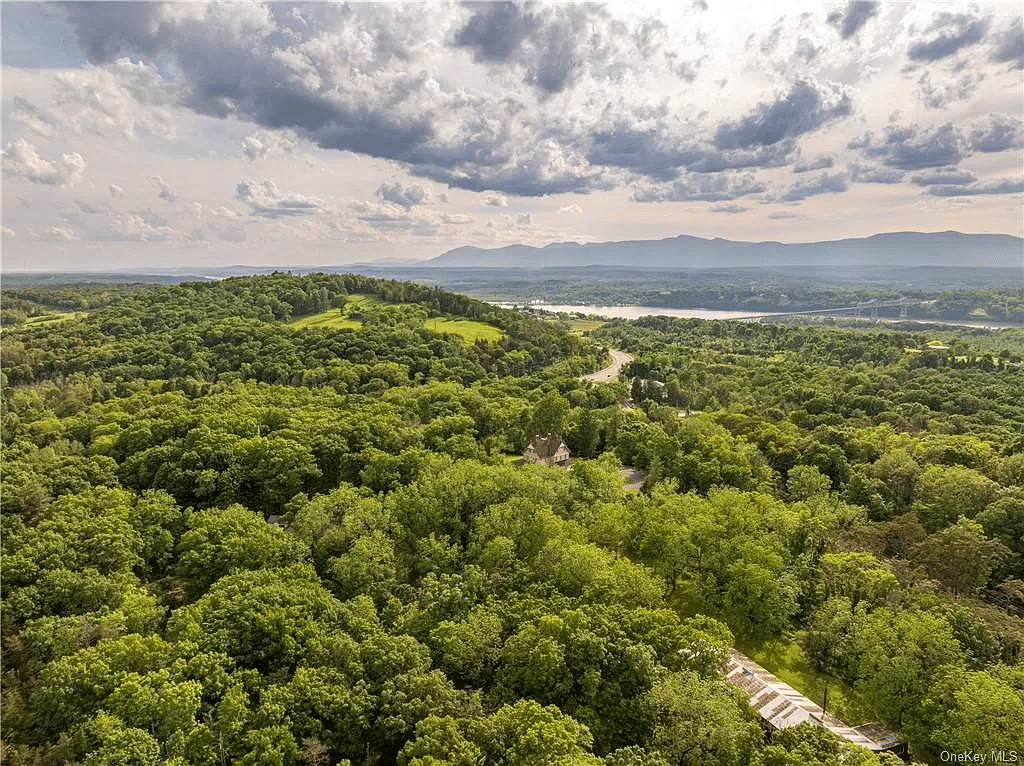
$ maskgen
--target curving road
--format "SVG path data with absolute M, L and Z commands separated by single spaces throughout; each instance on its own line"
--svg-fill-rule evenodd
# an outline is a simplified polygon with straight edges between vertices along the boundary
M 625 352 L 613 349 L 608 349 L 612 358 L 612 363 L 607 367 L 599 371 L 582 377 L 581 379 L 597 382 L 609 382 L 617 380 L 620 372 L 623 367 L 633 361 L 633 357 Z

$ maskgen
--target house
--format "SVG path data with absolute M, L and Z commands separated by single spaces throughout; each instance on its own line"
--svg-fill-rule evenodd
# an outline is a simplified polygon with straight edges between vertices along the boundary
M 570 452 L 561 436 L 548 434 L 543 436 L 535 435 L 527 446 L 523 453 L 524 461 L 540 463 L 547 466 L 562 465 L 570 460 Z
M 848 726 L 758 664 L 733 648 L 726 673 L 727 679 L 736 686 L 749 698 L 751 707 L 757 711 L 762 720 L 762 725 L 770 736 L 773 732 L 803 723 L 814 723 L 828 729 L 842 739 L 876 752 L 889 751 L 903 758 L 907 753 L 907 745 L 897 735 L 879 723 L 871 723 L 856 727 Z

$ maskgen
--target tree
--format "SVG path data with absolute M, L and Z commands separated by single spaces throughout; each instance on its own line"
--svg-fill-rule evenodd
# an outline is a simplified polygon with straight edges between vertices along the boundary
M 997 498 L 999 487 L 995 482 L 973 469 L 957 466 L 929 465 L 923 471 L 917 483 L 914 502 L 914 510 L 929 533 L 935 532 L 951 524 L 960 516 L 973 518 L 983 511 L 987 505 Z
M 672 764 L 721 766 L 747 762 L 762 739 L 760 728 L 728 682 L 720 678 L 702 679 L 689 671 L 665 675 L 657 681 L 646 698 L 654 725 L 650 744 Z
M 897 726 L 901 725 L 905 714 L 915 709 L 925 694 L 936 671 L 946 665 L 963 666 L 964 660 L 963 651 L 952 635 L 949 625 L 945 620 L 925 613 L 907 611 L 895 612 L 882 607 L 866 617 L 853 639 L 854 652 L 858 655 L 856 688 L 876 711 Z
M 933 752 L 1024 752 L 1024 694 L 1003 681 L 984 671 L 966 671 L 953 667 L 943 669 L 937 676 L 921 704 L 921 708 L 908 728 L 918 740 L 928 743 Z
M 215 508 L 193 514 L 187 522 L 188 530 L 182 536 L 177 549 L 178 563 L 176 573 L 186 581 L 186 591 L 190 599 L 198 597 L 220 578 L 234 571 L 272 568 L 302 562 L 308 558 L 308 549 L 301 541 L 274 525 L 267 523 L 261 516 L 239 505 L 234 505 L 223 509 Z
M 1001 542 L 985 538 L 981 524 L 962 515 L 957 523 L 931 535 L 915 546 L 911 553 L 911 560 L 924 567 L 928 574 L 941 583 L 953 593 L 969 595 L 976 593 L 988 580 L 992 572 L 1003 560 L 1012 554 Z
M 869 553 L 857 552 L 824 554 L 821 558 L 822 575 L 830 596 L 842 596 L 849 599 L 851 612 L 855 611 L 859 603 L 863 600 L 870 606 L 876 606 L 884 602 L 889 594 L 898 589 L 899 584 L 896 578 L 884 563 Z
M 534 407 L 531 423 L 531 428 L 534 434 L 560 434 L 564 432 L 569 410 L 569 403 L 558 391 L 551 390 L 541 398 Z
M 266 569 L 229 575 L 220 579 L 197 601 L 176 611 L 169 622 L 167 632 L 175 641 L 192 641 L 205 648 L 223 652 L 242 665 L 264 673 L 293 670 L 299 663 L 309 643 L 323 639 L 338 616 L 341 604 L 322 586 L 311 566 L 293 565 L 282 569 Z

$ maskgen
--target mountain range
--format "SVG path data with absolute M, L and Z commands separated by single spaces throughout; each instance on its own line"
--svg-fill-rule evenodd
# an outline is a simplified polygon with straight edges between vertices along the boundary
M 1002 234 L 970 234 L 948 231 L 932 233 L 903 232 L 885 233 L 866 237 L 807 243 L 751 242 L 683 235 L 665 239 L 594 243 L 559 242 L 540 247 L 519 244 L 490 249 L 467 246 L 451 250 L 419 265 L 450 268 L 533 268 L 601 266 L 626 266 L 644 268 L 703 268 L 787 266 L 919 266 L 1017 268 L 1024 262 L 1024 239 Z

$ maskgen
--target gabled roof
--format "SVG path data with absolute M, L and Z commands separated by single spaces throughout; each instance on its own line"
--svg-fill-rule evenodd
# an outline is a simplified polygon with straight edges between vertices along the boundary
M 526 449 L 533 449 L 539 459 L 554 457 L 560 448 L 565 446 L 562 437 L 558 435 L 547 434 L 543 436 L 539 435 L 535 435 Z
M 855 728 L 848 726 L 758 664 L 735 649 L 731 649 L 731 657 L 727 670 L 726 677 L 750 698 L 750 704 L 771 727 L 776 730 L 808 722 L 823 726 L 845 740 L 877 752 L 891 748 L 901 743 L 898 736 L 880 724 L 874 723 Z

